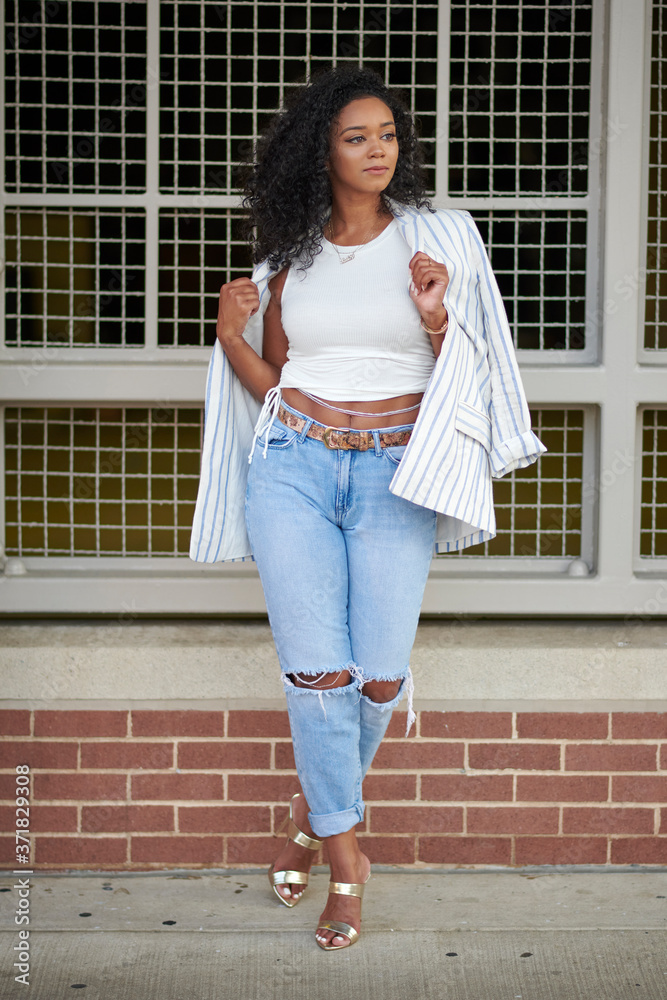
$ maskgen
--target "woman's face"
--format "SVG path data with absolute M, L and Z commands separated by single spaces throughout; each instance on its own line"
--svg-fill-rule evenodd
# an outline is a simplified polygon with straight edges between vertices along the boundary
M 365 192 L 382 192 L 390 182 L 395 170 L 398 156 L 398 148 L 393 114 L 386 104 L 376 97 L 363 97 L 352 101 L 342 109 L 338 117 L 332 124 L 328 167 L 333 191 Z

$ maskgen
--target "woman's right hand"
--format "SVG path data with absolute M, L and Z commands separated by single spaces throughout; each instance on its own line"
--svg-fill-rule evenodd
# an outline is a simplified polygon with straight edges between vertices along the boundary
M 258 287 L 250 278 L 240 277 L 222 285 L 220 292 L 217 325 L 217 336 L 223 347 L 227 344 L 242 337 L 249 318 L 257 312 L 260 304 Z

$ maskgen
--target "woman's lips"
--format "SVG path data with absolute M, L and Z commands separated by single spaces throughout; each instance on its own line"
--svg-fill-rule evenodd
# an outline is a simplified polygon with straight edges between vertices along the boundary
M 368 172 L 378 174 L 386 172 L 389 168 L 382 166 L 384 167 L 378 167 L 366 168 L 364 172 Z

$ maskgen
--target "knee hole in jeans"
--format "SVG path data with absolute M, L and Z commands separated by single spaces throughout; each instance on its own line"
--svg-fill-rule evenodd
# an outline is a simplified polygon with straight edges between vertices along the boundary
M 363 694 L 372 701 L 379 703 L 391 702 L 398 694 L 403 679 L 399 679 L 386 681 L 372 680 L 366 682 L 361 689 Z
M 353 681 L 349 671 L 344 670 L 337 673 L 324 673 L 313 678 L 311 675 L 295 673 L 288 675 L 293 684 L 298 687 L 305 687 L 320 690 L 347 686 Z

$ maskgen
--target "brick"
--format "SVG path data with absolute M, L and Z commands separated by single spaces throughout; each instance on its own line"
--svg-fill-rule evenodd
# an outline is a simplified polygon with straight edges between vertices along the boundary
M 290 729 L 287 711 L 230 711 L 228 721 L 228 736 L 233 737 L 260 737 L 269 738 L 290 736 Z
M 425 806 L 391 807 L 373 806 L 370 812 L 370 828 L 373 833 L 442 833 L 463 831 L 463 809 L 459 807 L 429 807 Z
M 560 749 L 558 745 L 538 744 L 483 744 L 469 744 L 469 763 L 471 768 L 488 769 L 555 770 L 560 769 Z
M 608 714 L 604 713 L 550 712 L 517 713 L 517 732 L 519 738 L 554 739 L 606 739 L 608 735 Z
M 152 711 L 136 710 L 131 712 L 132 736 L 189 736 L 198 737 L 207 736 L 224 737 L 224 713 L 220 711 L 199 711 L 195 710 L 175 711 Z
M 601 864 L 606 863 L 607 853 L 607 838 L 603 837 L 516 837 L 515 860 L 516 865 Z
M 124 775 L 105 775 L 52 773 L 52 774 L 34 774 L 34 800 L 76 800 L 80 801 L 101 800 L 124 800 L 126 796 L 126 780 Z
M 421 800 L 432 801 L 511 800 L 513 779 L 511 775 L 423 775 L 421 781 Z
M 160 837 L 142 836 L 132 836 L 131 841 L 131 858 L 133 862 L 157 864 L 201 864 L 209 866 L 220 865 L 223 859 L 223 840 L 221 836 L 197 837 L 169 836 Z
M 392 717 L 387 728 L 385 736 L 389 738 L 407 738 L 411 739 L 415 738 L 418 731 L 419 724 L 419 720 L 421 713 L 417 713 L 417 722 L 412 726 L 408 737 L 405 737 L 407 722 L 407 711 L 401 710 L 396 710 L 392 713 Z
M 416 840 L 415 836 L 395 837 L 377 837 L 362 834 L 358 839 L 360 849 L 370 857 L 375 864 L 413 864 L 416 859 Z
M 416 776 L 403 774 L 395 775 L 378 775 L 368 774 L 363 783 L 363 796 L 365 801 L 395 801 L 414 800 L 416 796 Z
M 464 754 L 463 744 L 451 744 L 435 742 L 415 742 L 410 743 L 400 742 L 395 743 L 386 742 L 381 745 L 373 761 L 372 770 L 387 768 L 403 768 L 415 770 L 427 768 L 459 768 L 463 766 Z
M 16 777 L 15 772 L 11 774 L 0 774 L 0 798 L 5 800 L 9 799 L 14 800 L 16 796 Z
M 565 770 L 598 771 L 655 771 L 657 758 L 656 745 L 645 744 L 609 745 L 596 745 L 574 744 L 566 747 Z
M 662 744 L 660 752 L 660 769 L 663 770 L 667 769 L 667 744 Z
M 54 806 L 34 805 L 30 807 L 29 828 L 32 833 L 41 832 L 77 832 L 77 810 L 75 806 Z M 15 806 L 1 806 L 0 811 L 0 829 L 6 831 L 14 829 L 16 816 Z
M 275 768 L 278 770 L 295 770 L 295 762 L 293 748 L 291 742 L 281 742 L 275 743 Z
M 225 806 L 205 807 L 179 807 L 179 828 L 181 832 L 200 833 L 269 833 L 271 829 L 271 812 L 269 807 L 249 806 Z
M 128 712 L 118 711 L 57 711 L 46 710 L 35 712 L 34 735 L 39 737 L 58 736 L 107 737 L 123 737 L 127 735 Z
M 179 743 L 178 748 L 178 768 L 213 769 L 221 770 L 230 769 L 269 769 L 271 748 L 269 743 L 231 743 L 216 741 L 207 743 Z
M 609 789 L 609 777 L 600 775 L 565 776 L 533 775 L 519 775 L 517 779 L 516 800 L 521 802 L 542 801 L 554 802 L 577 801 L 590 802 L 607 800 Z
M 661 813 L 659 833 L 663 834 L 667 833 L 667 809 L 662 808 Z
M 0 865 L 5 868 L 13 870 L 14 866 L 20 864 L 16 862 L 15 838 L 13 833 L 11 836 L 4 836 L 0 835 Z M 32 853 L 29 859 L 33 860 Z
M 457 738 L 512 738 L 512 714 L 508 712 L 432 712 L 421 712 L 421 736 L 426 737 Z
M 299 791 L 300 787 L 296 776 L 270 775 L 230 775 L 228 779 L 228 800 L 233 801 L 246 801 L 287 803 L 295 792 Z
M 128 769 L 160 769 L 173 767 L 174 751 L 172 743 L 159 743 L 106 742 L 102 743 L 81 743 L 81 768 Z
M 203 800 L 217 800 L 223 798 L 223 784 L 221 775 L 203 774 L 144 774 L 132 776 L 132 791 L 131 796 L 133 800 L 165 800 L 169 801 L 198 799 Z
M 174 830 L 174 806 L 146 806 L 124 805 L 122 806 L 83 806 L 82 811 L 81 828 L 83 832 L 129 832 L 144 831 L 149 832 Z
M 612 839 L 611 846 L 611 864 L 667 864 L 667 837 L 621 837 Z
M 30 711 L 26 710 L 0 710 L 0 737 L 5 736 L 13 736 L 30 735 Z
M 84 837 L 60 838 L 42 836 L 35 839 L 35 862 L 40 865 L 92 865 L 123 864 L 127 857 L 127 842 L 125 837 L 117 838 L 88 838 Z
M 615 775 L 611 777 L 612 787 L 612 802 L 650 802 L 661 803 L 667 801 L 667 776 L 653 775 L 649 776 L 639 775 Z
M 612 713 L 612 738 L 617 739 L 638 739 L 667 738 L 667 713 L 643 712 Z
M 654 813 L 652 809 L 594 808 L 578 807 L 580 808 L 565 808 L 563 812 L 563 833 L 567 834 L 574 833 L 610 834 L 615 833 L 633 833 L 640 834 L 653 833 L 654 825 Z
M 77 743 L 62 743 L 53 741 L 31 742 L 8 741 L 0 743 L 0 768 L 12 768 L 20 764 L 28 764 L 31 768 L 48 769 L 76 769 L 78 748 Z
M 226 838 L 227 860 L 227 865 L 244 864 L 272 864 L 280 850 L 280 842 L 273 837 L 251 836 L 238 837 L 230 836 Z
M 418 860 L 425 863 L 438 864 L 456 864 L 465 865 L 480 864 L 509 865 L 511 861 L 511 849 L 512 845 L 510 837 L 501 838 L 460 836 L 420 837 L 418 844 Z
M 469 807 L 467 811 L 467 832 L 471 834 L 477 833 L 544 834 L 556 834 L 558 830 L 559 809 L 555 808 L 534 808 L 523 806 L 513 807 Z

